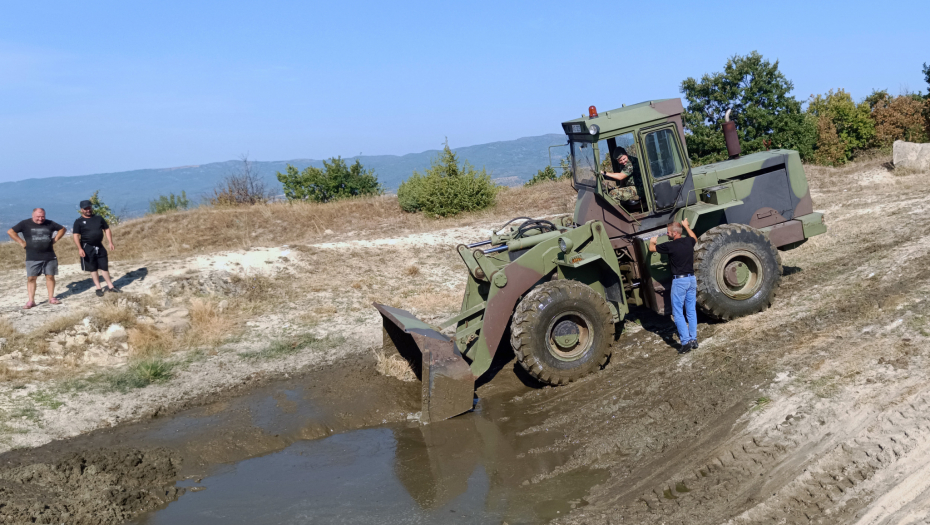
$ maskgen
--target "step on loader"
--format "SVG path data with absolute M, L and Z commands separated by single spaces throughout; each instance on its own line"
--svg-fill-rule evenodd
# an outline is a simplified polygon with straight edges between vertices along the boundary
M 679 98 L 639 103 L 599 114 L 593 105 L 586 116 L 564 122 L 573 174 L 572 186 L 578 195 L 573 215 L 552 220 L 519 218 L 504 225 L 485 240 L 456 247 L 469 273 L 460 313 L 436 326 L 426 324 L 407 311 L 376 303 L 383 320 L 385 350 L 405 357 L 422 383 L 421 423 L 439 422 L 473 408 L 475 380 L 487 372 L 497 351 L 511 347 L 520 366 L 541 383 L 561 386 L 601 368 L 609 358 L 616 329 L 633 306 L 647 307 L 662 315 L 670 313 L 671 276 L 666 256 L 647 250 L 651 238 L 667 242 L 666 225 L 687 218 L 699 240 L 695 248 L 694 271 L 698 286 L 697 303 L 705 314 L 723 320 L 757 313 L 771 306 L 782 275 L 780 251 L 793 249 L 826 230 L 822 213 L 815 212 L 798 151 L 776 149 L 743 156 L 732 121 L 722 124 L 730 159 L 694 168 L 690 165 L 681 117 L 683 107 Z M 615 183 L 615 173 L 629 174 L 619 189 Z

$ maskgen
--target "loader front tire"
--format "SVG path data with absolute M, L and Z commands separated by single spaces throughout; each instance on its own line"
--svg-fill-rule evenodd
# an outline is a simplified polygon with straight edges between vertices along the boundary
M 694 270 L 697 286 L 696 303 L 705 313 L 720 320 L 728 320 L 763 311 L 772 304 L 781 279 L 782 267 L 779 252 L 763 232 L 746 225 L 730 224 L 715 227 L 700 236 L 694 255 Z
M 544 283 L 531 290 L 519 303 L 514 313 L 511 325 L 511 342 L 517 361 L 531 376 L 544 383 L 551 385 L 567 384 L 596 370 L 605 364 L 610 354 L 610 343 L 614 328 L 613 318 L 606 301 L 590 287 L 580 282 L 568 280 L 557 280 Z

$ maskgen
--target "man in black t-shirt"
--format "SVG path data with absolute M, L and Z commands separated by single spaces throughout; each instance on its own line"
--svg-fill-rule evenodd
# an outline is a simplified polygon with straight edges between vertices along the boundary
M 681 223 L 673 222 L 667 226 L 669 241 L 657 246 L 655 236 L 650 241 L 649 251 L 667 254 L 673 278 L 671 293 L 673 315 L 680 339 L 681 346 L 678 354 L 684 354 L 698 347 L 697 339 L 696 304 L 696 280 L 693 272 L 694 256 L 694 248 L 697 242 L 697 238 L 689 226 L 686 218 Z M 682 237 L 682 228 L 687 232 L 688 237 Z M 687 322 L 685 318 L 683 313 L 687 313 Z
M 55 281 L 55 276 L 58 272 L 58 261 L 52 246 L 67 233 L 64 227 L 52 221 L 46 220 L 45 210 L 41 208 L 35 208 L 32 214 L 32 218 L 21 221 L 8 230 L 8 235 L 26 250 L 27 295 L 28 299 L 24 309 L 29 309 L 36 306 L 35 295 L 38 275 L 45 275 L 49 300 L 49 304 L 60 304 L 60 300 L 54 297 Z M 23 234 L 22 240 L 18 234 Z
M 96 288 L 96 294 L 101 297 L 105 294 L 101 287 L 98 272 L 103 276 L 108 286 L 108 292 L 120 292 L 113 283 L 108 271 L 108 252 L 103 246 L 104 236 L 107 240 L 110 251 L 115 250 L 109 225 L 103 217 L 94 214 L 92 204 L 89 200 L 84 200 L 79 203 L 81 215 L 74 223 L 72 231 L 74 243 L 77 245 L 81 259 L 82 270 L 89 272 Z

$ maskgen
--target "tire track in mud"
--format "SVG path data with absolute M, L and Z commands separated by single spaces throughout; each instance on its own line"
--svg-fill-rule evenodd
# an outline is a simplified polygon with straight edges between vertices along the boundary
M 909 389 L 899 389 L 867 408 L 854 408 L 859 399 L 851 395 L 844 411 L 824 408 L 804 413 L 790 413 L 777 422 L 774 417 L 765 417 L 769 429 L 759 432 L 745 431 L 709 450 L 703 448 L 709 438 L 686 448 L 663 461 L 686 460 L 669 471 L 661 472 L 661 481 L 647 475 L 644 483 L 634 484 L 638 489 L 617 496 L 617 511 L 599 515 L 590 523 L 715 523 L 729 515 L 731 524 L 824 523 L 856 523 L 860 525 L 907 522 L 926 518 L 930 492 L 930 417 L 927 411 L 930 395 L 920 384 Z

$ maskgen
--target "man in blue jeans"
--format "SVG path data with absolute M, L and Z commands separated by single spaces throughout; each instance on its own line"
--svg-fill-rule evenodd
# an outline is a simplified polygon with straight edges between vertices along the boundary
M 696 306 L 696 280 L 693 272 L 694 256 L 694 248 L 698 240 L 685 218 L 681 223 L 673 222 L 667 226 L 669 241 L 657 246 L 657 237 L 653 237 L 650 241 L 649 251 L 668 255 L 669 264 L 673 277 L 671 293 L 673 316 L 679 335 L 681 346 L 678 352 L 683 354 L 698 348 L 697 335 Z M 688 233 L 687 237 L 682 236 L 682 229 Z

